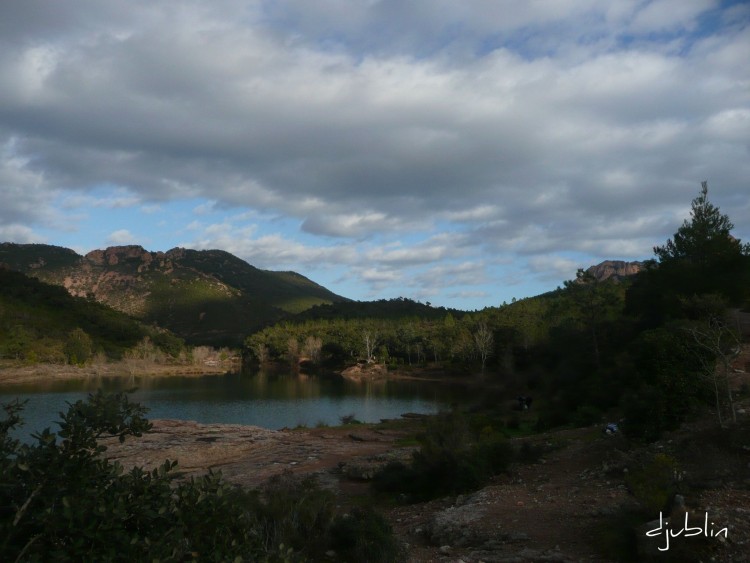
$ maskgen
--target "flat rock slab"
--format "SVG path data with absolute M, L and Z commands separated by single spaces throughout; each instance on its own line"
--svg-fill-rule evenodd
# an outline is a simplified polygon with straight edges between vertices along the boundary
M 344 464 L 361 463 L 384 454 L 393 448 L 398 434 L 357 427 L 355 438 L 347 427 L 297 430 L 271 430 L 259 427 L 229 424 L 203 424 L 192 421 L 152 419 L 153 430 L 139 438 L 130 438 L 121 444 L 111 438 L 103 442 L 108 448 L 105 456 L 128 467 L 139 466 L 150 469 L 157 467 L 167 459 L 179 461 L 175 470 L 187 476 L 205 474 L 208 470 L 219 471 L 231 482 L 247 486 L 257 486 L 274 475 L 287 471 L 306 474 L 336 471 Z

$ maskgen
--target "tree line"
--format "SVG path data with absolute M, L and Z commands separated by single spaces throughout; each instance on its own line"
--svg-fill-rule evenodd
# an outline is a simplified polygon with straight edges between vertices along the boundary
M 457 312 L 437 309 L 401 299 L 362 304 L 341 303 L 332 308 L 309 311 L 303 321 L 287 321 L 256 332 L 246 339 L 246 354 L 258 361 L 288 361 L 294 364 L 303 359 L 337 368 L 359 361 L 380 362 L 394 369 L 431 363 L 453 373 L 487 373 L 511 389 L 539 396 L 539 428 L 574 422 L 589 423 L 614 410 L 629 419 L 629 432 L 650 439 L 679 424 L 697 410 L 711 404 L 722 422 L 733 419 L 733 402 L 738 390 L 732 387 L 730 363 L 742 344 L 736 325 L 729 316 L 732 311 L 750 308 L 750 246 L 732 236 L 732 221 L 709 201 L 705 182 L 691 206 L 690 216 L 668 241 L 654 247 L 654 258 L 646 263 L 645 270 L 623 281 L 599 280 L 584 269 L 553 292 L 474 312 Z M 398 315 L 399 307 L 411 313 Z

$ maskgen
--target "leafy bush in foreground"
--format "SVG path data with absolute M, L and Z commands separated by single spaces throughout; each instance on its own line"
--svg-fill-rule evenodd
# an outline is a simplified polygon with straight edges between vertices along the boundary
M 272 480 L 259 491 L 251 491 L 227 484 L 219 474 L 212 473 L 182 482 L 175 481 L 173 460 L 149 472 L 137 467 L 126 473 L 118 463 L 111 463 L 101 455 L 107 450 L 97 439 L 112 435 L 123 441 L 130 436 L 139 436 L 151 428 L 142 406 L 129 402 L 126 394 L 106 395 L 100 391 L 70 406 L 66 414 L 61 414 L 60 429 L 56 434 L 47 429 L 34 435 L 35 444 L 23 444 L 9 434 L 21 421 L 22 403 L 5 404 L 6 419 L 0 421 L 0 560 L 13 561 L 297 561 L 308 557 L 316 559 L 337 544 L 350 553 L 371 553 L 362 560 L 391 561 L 395 559 L 391 528 L 369 525 L 344 528 L 333 513 L 333 494 L 320 488 L 313 479 L 300 480 L 287 475 Z
M 478 436 L 473 436 L 463 415 L 456 411 L 433 418 L 425 433 L 418 437 L 421 447 L 414 454 L 410 465 L 392 461 L 375 475 L 373 485 L 377 491 L 404 494 L 415 500 L 425 500 L 451 494 L 462 493 L 480 488 L 490 477 L 505 471 L 513 458 L 513 450 L 505 437 L 488 427 L 482 430 Z

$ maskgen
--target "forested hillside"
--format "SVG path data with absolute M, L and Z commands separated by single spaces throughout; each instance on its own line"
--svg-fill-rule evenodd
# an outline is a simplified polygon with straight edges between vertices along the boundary
M 274 272 L 261 270 L 226 252 L 217 250 L 200 251 L 178 248 L 165 252 L 149 252 L 138 246 L 122 246 L 93 251 L 82 257 L 71 250 L 47 245 L 24 245 L 4 243 L 0 245 L 0 264 L 47 282 L 65 287 L 71 295 L 90 298 L 143 321 L 166 328 L 193 344 L 239 345 L 247 333 L 316 305 L 346 300 L 301 275 L 291 272 Z
M 405 300 L 313 308 L 295 320 L 281 323 L 252 334 L 246 341 L 247 352 L 258 361 L 281 360 L 295 364 L 301 359 L 342 368 L 359 360 L 384 364 L 393 370 L 428 364 L 453 374 L 484 374 L 514 393 L 533 394 L 539 403 L 537 427 L 545 428 L 573 422 L 584 424 L 599 420 L 612 409 L 629 419 L 628 432 L 649 439 L 680 424 L 702 405 L 712 404 L 719 418 L 734 417 L 732 401 L 740 390 L 727 366 L 739 349 L 741 337 L 731 317 L 732 311 L 747 309 L 750 302 L 750 246 L 731 236 L 732 222 L 708 201 L 706 184 L 692 203 L 691 216 L 665 244 L 654 247 L 655 259 L 639 265 L 636 276 L 597 276 L 597 270 L 579 270 L 577 277 L 550 293 L 471 313 L 439 309 Z
M 64 288 L 48 284 L 4 268 L 0 268 L 0 357 L 31 363 L 39 362 L 56 363 L 84 363 L 99 353 L 109 359 L 120 359 L 127 350 L 134 347 L 146 338 L 168 355 L 178 356 L 184 347 L 183 342 L 167 331 L 145 326 L 124 314 L 90 300 L 71 296 Z

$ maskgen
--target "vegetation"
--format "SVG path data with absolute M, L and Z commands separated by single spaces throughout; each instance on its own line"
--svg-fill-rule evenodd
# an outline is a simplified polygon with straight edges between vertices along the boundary
M 61 417 L 59 433 L 46 430 L 33 435 L 34 444 L 22 444 L 10 434 L 21 421 L 22 404 L 4 405 L 6 418 L 0 421 L 0 550 L 4 560 L 43 561 L 233 561 L 291 561 L 320 558 L 330 549 L 358 561 L 398 561 L 399 548 L 387 523 L 371 510 L 335 515 L 332 493 L 319 487 L 312 478 L 300 480 L 286 474 L 274 479 L 259 490 L 248 490 L 227 484 L 220 474 L 210 473 L 197 479 L 177 481 L 174 470 L 178 462 L 168 461 L 150 472 L 137 467 L 127 472 L 104 457 L 106 449 L 99 439 L 110 436 L 121 440 L 140 436 L 151 428 L 142 406 L 129 402 L 126 394 L 106 395 L 100 392 L 83 401 L 77 401 Z
M 750 307 L 750 247 L 731 236 L 732 222 L 709 202 L 706 183 L 692 204 L 691 216 L 665 244 L 654 248 L 655 258 L 642 273 L 626 281 L 599 280 L 584 269 L 554 292 L 471 313 L 449 310 L 401 298 L 367 303 L 344 302 L 314 306 L 296 316 L 255 331 L 245 339 L 246 352 L 258 362 L 278 361 L 339 368 L 358 362 L 376 362 L 398 370 L 430 365 L 467 378 L 482 373 L 482 390 L 493 384 L 504 398 L 520 395 L 519 411 L 533 405 L 531 412 L 510 412 L 510 406 L 488 391 L 480 408 L 468 415 L 457 410 L 431 419 L 416 441 L 419 448 L 408 463 L 390 463 L 375 476 L 374 489 L 413 502 L 475 490 L 514 461 L 534 462 L 542 453 L 528 444 L 515 453 L 506 438 L 517 433 L 618 419 L 628 439 L 651 442 L 707 408 L 714 409 L 720 426 L 735 423 L 732 362 L 743 342 L 727 312 Z M 136 437 L 149 428 L 142 409 L 122 396 L 111 398 L 100 394 L 71 406 L 56 435 L 48 430 L 35 435 L 33 445 L 20 444 L 9 432 L 20 422 L 21 405 L 6 406 L 7 420 L 0 422 L 0 541 L 9 559 L 96 559 L 225 560 L 237 557 L 256 560 L 315 559 L 332 549 L 347 560 L 398 561 L 399 548 L 386 521 L 367 509 L 337 515 L 331 495 L 313 481 L 281 476 L 254 492 L 230 486 L 216 473 L 188 481 L 176 480 L 172 461 L 151 472 L 137 468 L 128 473 L 104 459 L 99 436 Z M 138 361 L 160 352 L 174 356 L 184 353 L 183 341 L 168 332 L 148 328 L 90 300 L 74 299 L 62 289 L 0 269 L 0 354 L 17 360 L 85 363 L 98 354 Z M 258 277 L 246 278 L 232 256 L 186 253 L 184 263 L 194 270 L 214 271 L 218 259 L 225 270 L 211 279 L 163 278 L 153 285 L 164 304 L 154 318 L 166 318 L 187 333 L 197 303 L 207 316 L 231 310 L 246 313 L 230 296 L 253 291 Z M 667 510 L 680 487 L 680 459 L 657 454 L 627 474 L 626 483 L 647 516 Z M 289 284 L 273 297 L 295 311 L 312 303 L 288 288 L 306 282 L 292 273 L 283 274 Z M 177 301 L 169 299 L 182 284 L 191 288 Z M 67 253 L 57 253 L 60 264 L 72 259 Z M 356 424 L 353 414 L 341 423 Z
M 490 477 L 506 470 L 513 458 L 513 450 L 503 434 L 488 426 L 475 433 L 471 431 L 467 418 L 455 409 L 452 413 L 439 415 L 430 420 L 426 431 L 418 437 L 420 449 L 414 453 L 410 466 L 399 462 L 391 462 L 375 475 L 373 483 L 376 492 L 396 493 L 411 501 L 420 501 L 474 490 L 485 484 Z
M 631 437 L 654 441 L 663 431 L 675 428 L 700 408 L 712 402 L 720 420 L 733 419 L 730 360 L 739 348 L 738 335 L 726 318 L 728 310 L 750 305 L 750 247 L 731 236 L 732 221 L 709 202 L 706 183 L 692 203 L 691 216 L 670 240 L 654 249 L 655 257 L 640 274 L 625 280 L 598 280 L 589 271 L 579 270 L 575 279 L 547 294 L 469 313 L 436 308 L 402 298 L 368 303 L 344 303 L 315 307 L 294 318 L 251 334 L 246 340 L 247 354 L 258 361 L 293 360 L 288 351 L 296 349 L 295 362 L 304 356 L 303 343 L 312 337 L 321 344 L 315 362 L 338 368 L 360 361 L 383 363 L 390 369 L 404 370 L 430 364 L 452 374 L 488 374 L 490 382 L 503 385 L 509 396 L 534 393 L 539 431 L 567 424 L 591 424 L 601 421 L 606 412 L 627 420 L 623 428 Z
M 226 252 L 217 250 L 198 251 L 177 248 L 164 253 L 149 252 L 138 246 L 115 247 L 81 256 L 71 250 L 47 245 L 25 245 L 2 243 L 0 247 L 0 262 L 12 269 L 55 285 L 73 284 L 76 291 L 149 324 L 154 323 L 173 332 L 192 345 L 239 346 L 247 333 L 317 305 L 346 300 L 301 275 L 291 272 L 274 272 L 261 270 Z
M 0 268 L 0 357 L 32 363 L 41 362 L 81 365 L 89 361 L 98 353 L 109 359 L 121 359 L 127 351 L 145 339 L 150 339 L 158 350 L 171 357 L 178 357 L 184 350 L 184 342 L 166 331 L 146 326 L 115 310 L 87 299 L 72 297 L 65 289 L 45 283 L 17 272 Z

